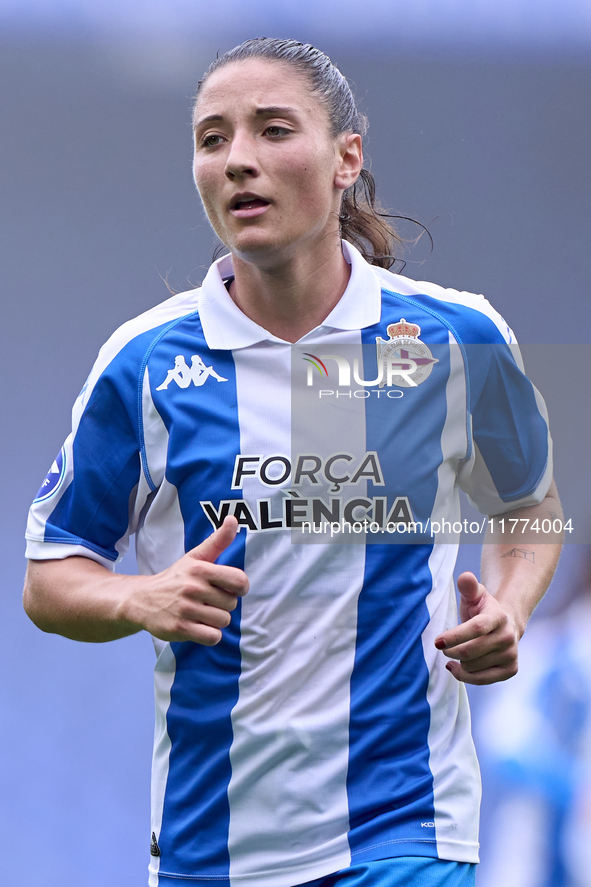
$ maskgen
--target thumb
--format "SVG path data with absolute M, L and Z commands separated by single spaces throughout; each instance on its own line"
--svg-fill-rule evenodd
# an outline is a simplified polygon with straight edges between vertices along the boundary
M 486 592 L 484 587 L 473 573 L 469 572 L 464 572 L 458 577 L 457 584 L 458 591 L 465 606 L 470 607 L 477 605 L 482 597 Z
M 233 541 L 237 533 L 238 527 L 238 522 L 236 518 L 232 516 L 227 516 L 220 527 L 216 530 L 200 544 L 187 553 L 192 557 L 198 560 L 214 563 L 223 552 Z

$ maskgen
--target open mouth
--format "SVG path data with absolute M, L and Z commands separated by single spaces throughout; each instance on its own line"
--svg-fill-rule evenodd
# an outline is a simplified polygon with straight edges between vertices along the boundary
M 269 201 L 264 200 L 263 198 L 255 197 L 242 197 L 244 198 L 239 198 L 232 203 L 232 210 L 239 211 L 258 209 L 263 208 L 269 205 Z

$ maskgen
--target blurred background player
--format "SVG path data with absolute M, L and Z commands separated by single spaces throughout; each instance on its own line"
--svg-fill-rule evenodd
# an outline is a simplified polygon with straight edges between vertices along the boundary
M 520 646 L 520 671 L 514 680 L 491 689 L 481 703 L 476 721 L 476 735 L 486 788 L 483 810 L 484 869 L 479 880 L 481 887 L 492 887 L 501 883 L 509 887 L 588 887 L 591 883 L 591 858 L 589 842 L 591 823 L 591 660 L 589 637 L 591 630 L 591 564 L 588 553 L 578 575 L 572 575 L 570 593 L 564 593 L 546 615 L 533 621 Z

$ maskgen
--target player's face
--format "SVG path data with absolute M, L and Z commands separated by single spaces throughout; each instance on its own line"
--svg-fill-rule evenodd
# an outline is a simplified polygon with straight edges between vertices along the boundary
M 331 235 L 338 237 L 338 214 L 342 193 L 357 177 L 351 171 L 350 143 L 354 142 L 354 153 L 360 154 L 360 137 L 349 134 L 333 138 L 330 132 L 327 111 L 311 91 L 307 78 L 291 67 L 274 61 L 251 59 L 246 61 L 230 63 L 210 76 L 200 94 L 194 114 L 195 143 L 194 176 L 205 210 L 216 233 L 231 251 L 245 260 L 263 265 L 292 256 L 298 248 L 309 249 Z

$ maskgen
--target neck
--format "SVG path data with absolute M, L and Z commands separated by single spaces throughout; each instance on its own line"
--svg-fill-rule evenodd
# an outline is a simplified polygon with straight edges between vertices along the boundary
M 276 264 L 264 267 L 248 262 L 237 256 L 233 257 L 235 279 L 230 288 L 230 294 L 236 305 L 251 319 L 276 336 L 290 342 L 295 342 L 324 321 L 343 295 L 350 277 L 350 267 L 343 256 L 339 239 L 331 249 L 322 245 L 320 249 L 295 256 Z

